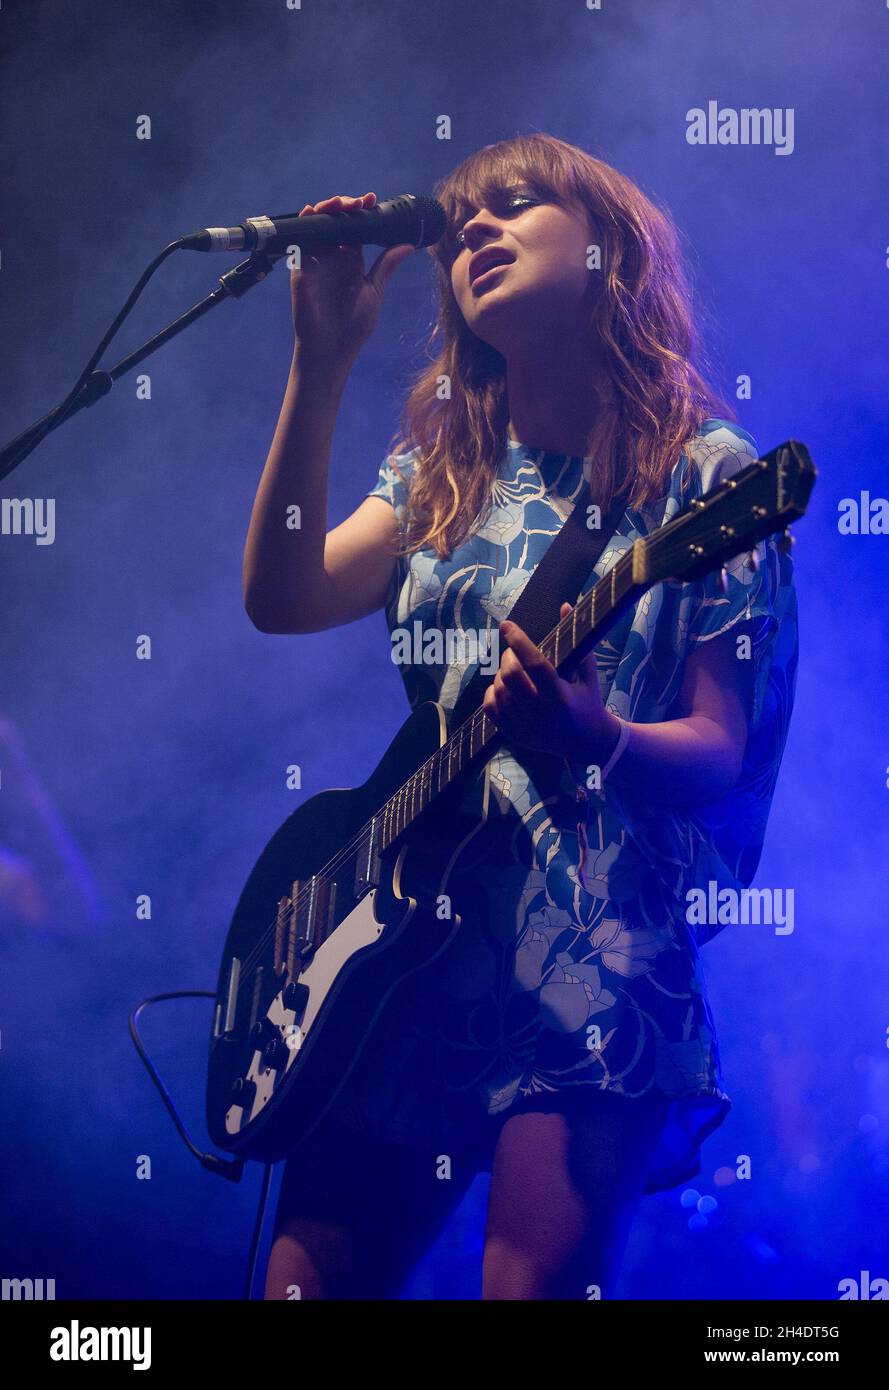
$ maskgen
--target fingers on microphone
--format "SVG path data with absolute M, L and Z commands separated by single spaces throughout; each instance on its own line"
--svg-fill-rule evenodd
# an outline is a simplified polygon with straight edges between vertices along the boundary
M 324 213 L 332 211 L 358 209 L 364 206 L 365 199 L 369 196 L 373 198 L 374 194 L 357 197 L 352 197 L 344 195 L 337 195 L 314 204 L 313 211 L 319 213 Z

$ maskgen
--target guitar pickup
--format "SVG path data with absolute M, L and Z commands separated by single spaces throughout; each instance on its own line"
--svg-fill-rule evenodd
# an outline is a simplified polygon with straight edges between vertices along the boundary
M 370 829 L 367 846 L 362 848 L 356 859 L 356 873 L 354 883 L 354 893 L 357 898 L 366 889 L 377 886 L 380 881 L 380 859 L 377 846 L 378 842 L 378 828 L 377 819 L 375 816 L 370 823 Z
M 223 1003 L 218 1001 L 215 1012 L 213 1034 L 215 1038 L 222 1038 L 231 1037 L 235 1030 L 237 1012 L 238 996 L 241 968 L 240 958 L 232 957 Z

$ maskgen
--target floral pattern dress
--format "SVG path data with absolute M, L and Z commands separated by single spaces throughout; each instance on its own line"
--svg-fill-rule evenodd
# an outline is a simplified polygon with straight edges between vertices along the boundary
M 392 1064 L 365 1077 L 357 1116 L 361 1126 L 415 1145 L 459 1143 L 479 1169 L 489 1168 L 498 1125 L 522 1100 L 581 1086 L 633 1098 L 659 1092 L 672 1100 L 668 1121 L 647 1177 L 646 1192 L 670 1188 L 700 1173 L 700 1145 L 730 1110 L 698 949 L 722 927 L 690 924 L 686 897 L 691 888 L 744 888 L 756 871 L 793 702 L 797 657 L 796 601 L 790 557 L 771 539 L 758 547 L 758 568 L 742 555 L 729 564 L 726 592 L 715 574 L 690 583 L 658 583 L 621 617 L 595 648 L 602 696 L 608 708 L 626 720 L 652 722 L 670 718 L 689 651 L 723 634 L 747 632 L 754 673 L 753 717 L 740 781 L 720 799 L 688 810 L 651 809 L 627 787 L 585 791 L 586 768 L 548 754 L 500 749 L 490 763 L 492 811 L 449 886 L 464 923 L 448 953 L 392 1014 Z M 510 610 L 583 487 L 585 459 L 509 443 L 495 482 L 488 516 L 446 561 L 427 549 L 397 562 L 384 608 L 389 628 L 492 633 Z M 665 497 L 641 510 L 626 511 L 582 592 L 588 591 L 628 547 L 758 456 L 748 433 L 724 420 L 707 419 L 678 458 Z M 476 666 L 455 643 L 448 666 L 400 667 L 411 704 L 432 696 L 450 712 Z M 385 458 L 373 491 L 403 517 L 414 454 Z

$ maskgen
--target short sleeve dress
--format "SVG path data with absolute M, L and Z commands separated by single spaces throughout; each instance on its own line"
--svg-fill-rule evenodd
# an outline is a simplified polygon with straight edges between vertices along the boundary
M 690 650 L 736 628 L 750 637 L 742 649 L 755 668 L 752 720 L 740 781 L 718 800 L 687 810 L 651 810 L 642 796 L 609 783 L 578 797 L 586 769 L 547 754 L 496 752 L 490 767 L 493 809 L 483 833 L 475 837 L 453 883 L 463 924 L 446 956 L 393 1016 L 391 1063 L 366 1078 L 357 1111 L 362 1126 L 409 1144 L 459 1146 L 480 1169 L 489 1169 L 499 1123 L 524 1099 L 580 1086 L 633 1098 L 659 1092 L 672 1100 L 669 1118 L 645 1182 L 649 1192 L 675 1187 L 700 1173 L 700 1145 L 730 1111 L 699 950 L 721 927 L 698 924 L 688 910 L 691 889 L 747 887 L 756 871 L 793 702 L 797 659 L 796 601 L 790 557 L 771 539 L 758 547 L 758 567 L 742 555 L 729 564 L 726 592 L 715 574 L 694 582 L 657 584 L 623 615 L 595 648 L 605 705 L 625 720 L 651 722 L 670 718 Z M 489 513 L 447 561 L 426 548 L 397 562 L 384 608 L 391 637 L 417 627 L 467 635 L 465 645 L 451 643 L 451 664 L 424 665 L 423 687 L 408 668 L 400 666 L 411 703 L 433 694 L 449 713 L 475 670 L 468 633 L 492 633 L 509 611 L 574 504 L 589 464 L 581 458 L 509 443 L 494 482 Z M 641 510 L 627 510 L 583 590 L 587 592 L 628 547 L 758 456 L 749 434 L 727 421 L 707 418 L 676 461 L 665 496 Z M 401 521 L 416 452 L 386 457 L 371 493 L 392 505 Z

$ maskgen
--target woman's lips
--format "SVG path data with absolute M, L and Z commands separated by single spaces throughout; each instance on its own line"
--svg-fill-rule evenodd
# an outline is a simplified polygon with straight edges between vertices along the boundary
M 512 263 L 504 261 L 496 264 L 483 272 L 472 280 L 471 286 L 474 293 L 479 286 L 483 286 L 488 279 L 498 273 L 506 269 Z

